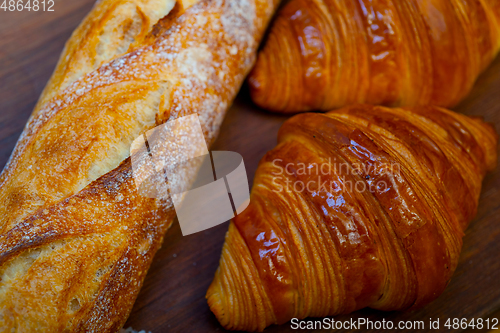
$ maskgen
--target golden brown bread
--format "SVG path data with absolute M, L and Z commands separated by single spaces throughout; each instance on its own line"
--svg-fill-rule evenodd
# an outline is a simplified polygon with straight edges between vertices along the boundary
M 197 112 L 208 144 L 214 141 L 225 113 L 253 63 L 258 43 L 278 1 L 268 0 L 163 0 L 101 0 L 94 8 L 68 42 L 55 71 L 0 178 L 0 328 L 10 332 L 115 332 L 124 324 L 152 259 L 175 215 L 170 200 L 148 199 L 137 194 L 132 176 L 129 148 L 133 140 L 147 130 L 168 120 Z
M 263 108 L 279 112 L 300 112 L 312 110 L 327 111 L 354 103 L 395 106 L 434 105 L 452 107 L 468 94 L 478 75 L 488 66 L 500 49 L 500 3 L 496 0 L 357 0 L 353 1 L 335 0 L 292 0 L 279 12 L 255 66 L 250 75 L 249 80 L 253 101 Z
M 268 153 L 259 164 L 248 208 L 230 222 L 218 270 L 207 294 L 208 303 L 222 325 L 227 329 L 259 331 L 272 324 L 282 324 L 293 318 L 318 317 L 347 313 L 366 307 L 384 310 L 401 310 L 421 307 L 438 297 L 447 285 L 457 265 L 464 231 L 476 212 L 483 177 L 487 171 L 494 168 L 497 160 L 497 136 L 492 126 L 476 118 L 471 118 L 436 107 L 397 109 L 358 105 L 323 114 L 314 113 L 298 115 L 285 122 L 279 133 L 277 147 Z
M 102 65 L 126 53 L 133 44 L 139 45 L 157 22 L 168 14 L 176 4 L 176 0 L 109 0 L 97 2 L 92 11 L 77 28 L 66 44 L 54 73 L 43 91 L 35 110 L 38 111 L 40 107 L 62 90 L 78 79 L 96 69 Z M 186 2 L 181 0 L 180 4 Z

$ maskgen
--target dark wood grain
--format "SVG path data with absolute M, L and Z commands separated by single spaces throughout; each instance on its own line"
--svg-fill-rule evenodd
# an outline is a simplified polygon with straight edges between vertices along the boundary
M 4 166 L 38 98 L 56 63 L 65 41 L 93 4 L 93 0 L 56 0 L 55 12 L 0 12 L 0 169 Z M 218 265 L 219 257 L 228 223 L 197 234 L 182 237 L 177 221 L 166 236 L 163 247 L 157 254 L 126 326 L 157 332 L 206 332 L 223 331 L 207 306 L 204 295 Z M 500 167 L 495 172 L 488 175 L 485 181 L 477 216 L 467 231 L 459 265 L 449 286 L 437 300 L 419 311 L 402 313 L 397 312 L 387 313 L 366 309 L 350 315 L 338 316 L 336 320 L 364 317 L 373 320 L 424 320 L 427 332 L 429 318 L 440 319 L 442 332 L 444 321 L 449 318 L 499 318 L 500 311 Z M 275 145 L 277 130 L 286 118 L 269 114 L 259 110 L 251 103 L 244 87 L 224 121 L 219 138 L 213 149 L 239 152 L 244 158 L 250 182 L 262 155 Z M 469 97 L 454 110 L 470 115 L 482 116 L 500 129 L 500 58 L 498 58 L 479 79 Z M 292 332 L 290 324 L 268 328 L 266 332 Z

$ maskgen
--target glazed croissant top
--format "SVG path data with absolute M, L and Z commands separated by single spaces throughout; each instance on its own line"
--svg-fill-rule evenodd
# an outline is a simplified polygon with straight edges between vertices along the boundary
M 326 111 L 354 103 L 395 106 L 433 105 L 453 107 L 468 94 L 480 72 L 486 68 L 498 52 L 500 45 L 500 3 L 496 0 L 356 0 L 352 1 L 336 0 L 292 0 L 279 13 L 270 31 L 267 41 L 249 78 L 252 98 L 261 107 L 279 112 L 300 112 L 312 110 Z
M 248 208 L 230 222 L 218 270 L 207 294 L 209 306 L 225 329 L 259 331 L 272 324 L 281 324 L 293 318 L 318 317 L 347 313 L 366 307 L 384 310 L 400 310 L 424 305 L 436 298 L 445 288 L 457 265 L 465 228 L 476 212 L 483 176 L 496 165 L 497 157 L 497 136 L 493 128 L 479 119 L 471 118 L 436 107 L 397 109 L 359 105 L 324 114 L 315 113 L 298 115 L 287 121 L 280 130 L 278 146 L 266 154 L 258 167 Z

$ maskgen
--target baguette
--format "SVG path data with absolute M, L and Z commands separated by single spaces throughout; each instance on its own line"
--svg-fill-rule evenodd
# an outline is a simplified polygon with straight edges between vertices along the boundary
M 103 0 L 98 2 L 67 43 L 56 69 L 26 126 L 5 169 L 0 176 L 0 328 L 10 332 L 117 332 L 126 321 L 152 259 L 175 215 L 170 199 L 152 199 L 138 195 L 132 175 L 129 148 L 134 139 L 146 131 L 168 120 L 197 113 L 208 145 L 214 141 L 225 113 L 254 62 L 256 49 L 266 26 L 279 0 L 163 0 Z

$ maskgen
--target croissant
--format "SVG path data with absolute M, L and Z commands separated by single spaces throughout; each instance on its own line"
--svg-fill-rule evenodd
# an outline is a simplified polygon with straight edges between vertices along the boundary
M 214 141 L 225 113 L 252 66 L 261 37 L 278 1 L 274 0 L 100 0 L 67 43 L 57 67 L 0 178 L 0 332 L 117 332 L 126 321 L 155 253 L 161 245 L 164 234 L 176 216 L 171 198 L 146 198 L 136 187 L 130 155 L 131 144 L 154 127 L 169 120 L 197 113 L 207 145 Z M 190 144 L 178 145 L 159 142 L 158 150 L 166 161 L 178 162 L 196 142 L 190 132 L 179 126 L 172 130 L 173 136 Z M 165 180 L 159 172 L 152 184 L 164 184 Z M 189 179 L 183 178 L 179 183 L 189 184 Z
M 477 118 L 471 118 L 437 107 L 420 107 L 401 109 L 359 105 L 324 114 L 310 113 L 297 115 L 286 122 L 279 131 L 278 146 L 266 154 L 257 170 L 248 208 L 231 221 L 225 240 L 219 266 L 206 295 L 210 307 L 224 328 L 259 332 L 269 325 L 285 323 L 292 318 L 319 317 L 348 313 L 366 307 L 387 311 L 421 307 L 438 297 L 446 286 L 456 268 L 465 229 L 476 212 L 483 176 L 496 165 L 497 157 L 497 136 L 493 127 Z
M 468 94 L 479 74 L 488 66 L 500 48 L 500 3 L 495 0 L 358 0 L 354 1 L 336 0 L 292 0 L 279 12 L 248 81 L 253 101 L 262 108 L 279 112 L 300 112 L 312 110 L 326 111 L 356 103 L 363 103 L 391 106 L 435 105 L 445 107 L 453 107 Z

